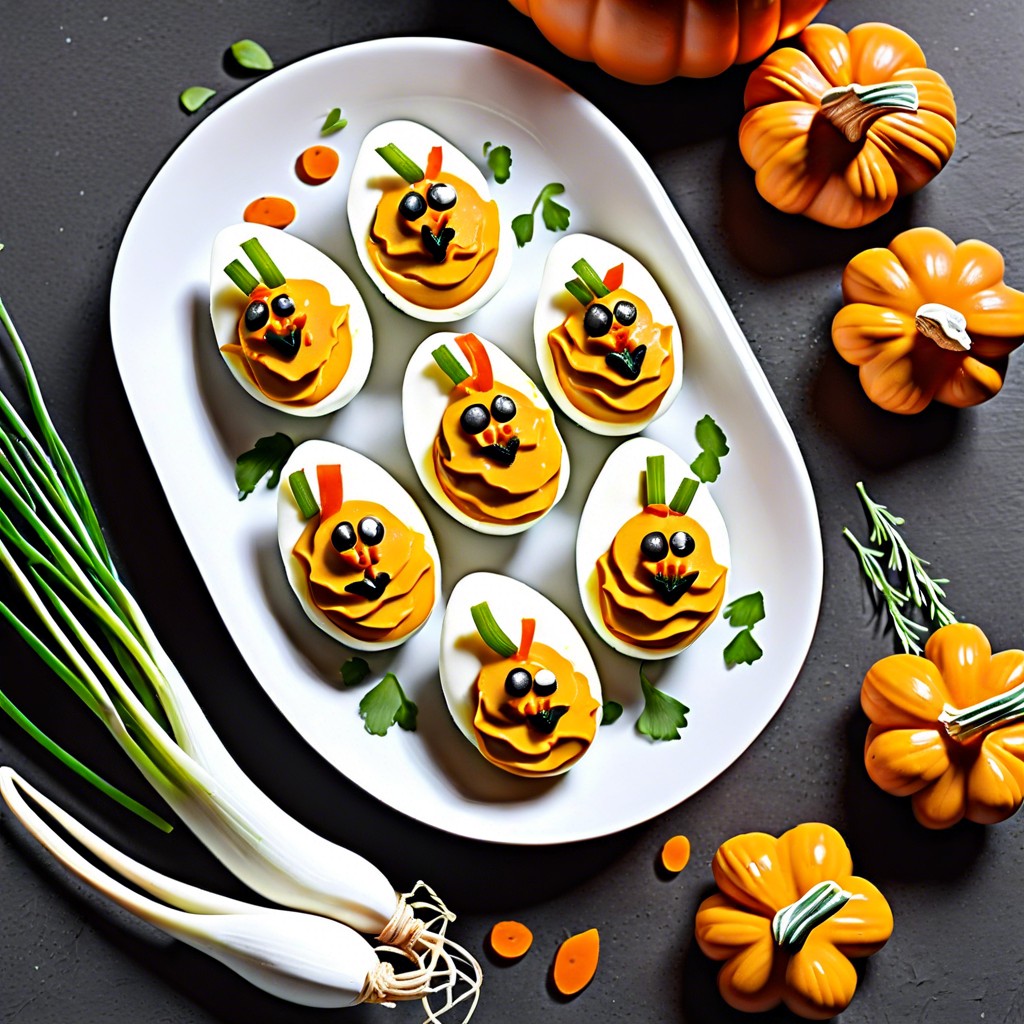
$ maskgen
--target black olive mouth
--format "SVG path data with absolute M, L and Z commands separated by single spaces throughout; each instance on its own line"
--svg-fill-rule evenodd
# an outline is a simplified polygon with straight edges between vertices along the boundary
M 656 574 L 653 581 L 653 587 L 667 604 L 674 604 L 691 589 L 699 574 L 698 570 L 681 576 L 666 576 L 660 572 Z
M 549 708 L 536 713 L 525 716 L 530 727 L 536 731 L 548 735 L 554 731 L 559 721 L 569 710 L 569 706 L 562 705 Z
M 373 578 L 369 574 L 369 570 L 365 570 L 363 579 L 349 584 L 345 587 L 345 591 L 372 601 L 381 599 L 391 581 L 390 575 L 385 572 L 378 573 Z
M 647 345 L 639 345 L 631 351 L 627 349 L 620 351 L 610 352 L 605 355 L 605 360 L 610 369 L 628 380 L 633 381 L 638 379 L 647 349 Z
M 264 339 L 277 353 L 287 360 L 291 360 L 297 355 L 302 343 L 302 328 L 296 327 L 286 334 L 281 334 L 269 329 L 265 332 Z
M 481 448 L 481 454 L 489 457 L 503 466 L 510 466 L 514 463 L 520 444 L 520 438 L 514 436 L 505 444 L 494 443 Z

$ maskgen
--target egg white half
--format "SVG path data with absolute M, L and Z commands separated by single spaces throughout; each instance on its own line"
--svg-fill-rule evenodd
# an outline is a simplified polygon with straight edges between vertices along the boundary
M 451 322 L 465 318 L 488 302 L 504 284 L 509 275 L 515 251 L 511 222 L 499 205 L 499 235 L 498 250 L 489 276 L 476 293 L 461 303 L 442 309 L 430 309 L 417 305 L 396 292 L 379 274 L 369 255 L 367 241 L 381 193 L 380 182 L 399 178 L 375 149 L 393 143 L 422 168 L 432 147 L 442 146 L 442 168 L 473 186 L 485 201 L 492 199 L 489 183 L 475 164 L 456 146 L 424 125 L 406 120 L 384 122 L 372 129 L 363 140 L 353 166 L 348 196 L 347 213 L 356 251 L 365 271 L 387 300 L 404 313 L 424 321 L 436 323 Z
M 417 504 L 404 488 L 381 466 L 353 450 L 324 440 L 314 439 L 302 443 L 295 449 L 283 468 L 278 493 L 278 545 L 289 584 L 309 619 L 325 632 L 349 648 L 362 651 L 380 651 L 398 646 L 410 639 L 427 623 L 429 615 L 418 628 L 398 639 L 375 642 L 361 640 L 343 631 L 310 600 L 306 573 L 292 552 L 307 523 L 299 511 L 287 478 L 296 470 L 304 470 L 314 497 L 320 503 L 316 466 L 334 464 L 341 465 L 345 500 L 358 499 L 374 501 L 386 507 L 408 526 L 424 536 L 425 548 L 434 563 L 434 608 L 439 607 L 441 600 L 441 561 L 431 530 Z
M 668 410 L 680 390 L 683 372 L 682 332 L 672 309 L 660 287 L 645 266 L 631 254 L 610 242 L 587 234 L 578 233 L 564 236 L 552 247 L 544 268 L 534 316 L 534 336 L 537 360 L 545 386 L 562 412 L 579 425 L 592 432 L 607 436 L 624 436 L 637 433 Z M 549 332 L 557 327 L 573 312 L 581 308 L 578 302 L 565 288 L 565 283 L 578 276 L 571 266 L 582 257 L 602 276 L 610 268 L 623 263 L 623 286 L 648 303 L 655 322 L 672 328 L 673 377 L 654 415 L 625 422 L 611 422 L 595 418 L 579 409 L 569 400 L 558 376 L 547 339 Z
M 550 508 L 531 522 L 519 524 L 498 524 L 482 522 L 469 516 L 452 502 L 442 488 L 434 468 L 432 453 L 443 415 L 448 406 L 452 386 L 450 378 L 438 367 L 430 353 L 444 344 L 468 371 L 469 367 L 455 339 L 457 335 L 452 332 L 438 332 L 425 339 L 412 354 L 404 376 L 402 392 L 403 426 L 407 448 L 421 482 L 432 498 L 455 520 L 481 533 L 500 536 L 512 535 L 525 531 L 544 519 Z M 480 338 L 490 359 L 495 383 L 504 383 L 526 395 L 541 409 L 551 409 L 549 404 L 530 377 L 494 343 Z M 560 475 L 553 507 L 560 501 L 568 485 L 570 467 L 567 447 L 555 424 L 554 429 L 562 450 Z
M 474 746 L 478 746 L 473 724 L 476 707 L 474 685 L 483 664 L 473 649 L 459 641 L 478 635 L 471 613 L 472 606 L 486 601 L 498 624 L 514 642 L 518 642 L 522 618 L 534 618 L 536 622 L 535 642 L 545 644 L 564 656 L 586 679 L 593 697 L 598 702 L 597 725 L 600 726 L 603 702 L 602 690 L 596 666 L 580 634 L 569 618 L 544 595 L 513 578 L 490 572 L 476 572 L 463 577 L 456 585 L 449 598 L 442 626 L 439 657 L 439 670 L 441 685 L 450 713 L 461 731 Z M 561 774 L 570 769 L 566 767 L 536 777 Z
M 267 226 L 244 222 L 224 228 L 215 238 L 212 249 L 210 279 L 210 306 L 214 333 L 219 348 L 238 340 L 238 325 L 249 299 L 230 281 L 223 269 L 237 258 L 256 276 L 254 268 L 240 247 L 242 242 L 256 237 L 286 278 L 314 280 L 327 287 L 332 304 L 349 306 L 348 321 L 352 342 L 352 355 L 349 367 L 336 389 L 316 403 L 308 406 L 291 405 L 268 398 L 249 380 L 240 357 L 220 351 L 222 356 L 241 386 L 260 402 L 294 416 L 307 417 L 319 416 L 341 409 L 362 389 L 369 372 L 373 355 L 373 332 L 367 309 L 355 285 L 341 267 L 318 249 L 288 232 Z
M 661 660 L 678 654 L 686 645 L 664 650 L 653 650 L 628 643 L 613 634 L 604 623 L 600 605 L 596 563 L 608 550 L 619 529 L 630 519 L 643 510 L 644 473 L 648 456 L 664 455 L 666 496 L 669 501 L 684 477 L 694 478 L 694 474 L 682 458 L 663 444 L 646 437 L 638 437 L 620 444 L 608 457 L 590 492 L 580 517 L 576 547 L 576 571 L 583 607 L 593 627 L 606 643 L 620 653 L 645 660 Z M 715 560 L 728 569 L 731 565 L 730 544 L 725 521 L 707 486 L 701 483 L 686 513 L 699 522 L 708 534 Z

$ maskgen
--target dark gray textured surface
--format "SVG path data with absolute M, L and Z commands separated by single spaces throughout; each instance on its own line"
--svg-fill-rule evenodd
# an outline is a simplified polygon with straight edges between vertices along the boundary
M 503 0 L 249 3 L 2 1 L 0 175 L 0 290 L 32 348 L 55 417 L 89 481 L 123 571 L 229 747 L 258 781 L 298 816 L 373 858 L 400 887 L 426 877 L 462 912 L 458 936 L 484 958 L 487 980 L 477 1019 L 483 1023 L 554 1021 L 730 1022 L 743 1019 L 720 1003 L 711 965 L 692 943 L 692 915 L 711 883 L 707 864 L 719 841 L 744 830 L 779 832 L 802 820 L 828 820 L 848 836 L 858 871 L 876 882 L 892 903 L 897 929 L 886 949 L 870 961 L 844 1024 L 1024 1022 L 1021 872 L 1024 864 L 1024 819 L 931 835 L 914 823 L 907 804 L 881 794 L 865 777 L 860 753 L 866 724 L 856 701 L 862 673 L 892 645 L 873 631 L 852 555 L 838 533 L 846 522 L 863 532 L 852 486 L 857 479 L 910 519 L 909 538 L 950 579 L 949 600 L 962 617 L 985 627 L 996 649 L 1021 644 L 1024 365 L 1012 365 L 1002 395 L 975 411 L 933 409 L 909 421 L 871 407 L 828 341 L 842 266 L 851 255 L 912 225 L 932 224 L 956 238 L 982 237 L 1005 253 L 1009 283 L 1024 287 L 1024 209 L 1020 197 L 1024 136 L 1020 66 L 1024 29 L 1021 4 L 907 1 L 895 6 L 833 0 L 822 17 L 844 26 L 887 16 L 912 33 L 955 90 L 962 124 L 951 165 L 924 191 L 866 230 L 841 233 L 776 213 L 757 197 L 735 141 L 746 68 L 707 82 L 677 82 L 646 90 L 624 85 L 560 56 Z M 644 827 L 574 847 L 522 851 L 452 839 L 400 818 L 335 774 L 290 730 L 244 667 L 185 551 L 134 426 L 112 359 L 105 309 L 116 246 L 147 181 L 195 122 L 179 112 L 174 98 L 187 84 L 210 83 L 222 101 L 243 85 L 221 68 L 225 46 L 246 35 L 263 41 L 281 64 L 343 42 L 399 34 L 450 35 L 496 45 L 537 63 L 585 93 L 633 138 L 657 171 L 731 304 L 797 434 L 815 485 L 825 540 L 826 578 L 821 621 L 805 669 L 780 713 L 737 764 L 693 799 Z M 149 932 L 68 883 L 3 816 L 0 834 L 0 1020 L 27 1024 L 292 1022 L 334 1019 L 265 998 L 204 957 Z M 134 825 L 48 760 L 6 720 L 0 723 L 0 761 L 14 764 L 142 859 L 173 874 L 226 892 L 240 889 L 182 829 L 168 839 Z M 59 737 L 115 781 L 146 795 L 106 736 L 53 694 L 49 681 L 5 632 L 0 639 L 1 684 Z M 552 998 L 546 974 L 560 938 L 593 925 L 602 935 L 601 969 L 589 989 L 572 1002 Z M 528 921 L 537 939 L 527 959 L 512 967 L 492 966 L 483 953 L 485 933 L 503 915 Z M 654 870 L 660 844 L 677 831 L 693 840 L 692 866 L 669 882 Z M 349 1011 L 345 1021 L 383 1020 L 385 1011 L 374 1007 Z M 416 1011 L 401 1007 L 390 1019 L 413 1022 Z

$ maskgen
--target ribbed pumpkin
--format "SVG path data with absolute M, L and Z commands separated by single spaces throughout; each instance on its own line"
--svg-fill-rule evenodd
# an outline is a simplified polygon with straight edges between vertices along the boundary
M 1008 650 L 993 655 L 988 639 L 977 626 L 958 623 L 941 628 L 928 639 L 923 657 L 900 653 L 880 660 L 867 673 L 861 691 L 861 705 L 871 721 L 866 741 L 865 762 L 870 777 L 886 792 L 911 798 L 915 817 L 929 829 L 949 828 L 963 818 L 985 824 L 1005 820 L 1024 804 L 1024 650 Z
M 510 0 L 516 8 L 533 19 L 546 38 L 561 51 L 576 59 L 596 62 L 606 73 L 636 84 L 654 84 L 678 76 L 701 78 L 719 74 L 734 64 L 752 61 L 764 54 L 776 41 L 792 36 L 805 27 L 824 5 L 826 0 Z
M 842 287 L 846 304 L 832 322 L 833 343 L 844 360 L 859 367 L 860 383 L 871 401 L 889 411 L 906 414 L 918 413 L 933 400 L 957 407 L 974 406 L 994 396 L 1002 387 L 1009 354 L 1024 341 L 1024 294 L 1004 284 L 1004 259 L 996 249 L 982 241 L 968 240 L 957 245 L 936 228 L 920 227 L 899 234 L 887 248 L 870 249 L 856 255 L 845 268 Z
M 719 990 L 730 1007 L 758 1013 L 783 1003 L 794 1012 L 809 1019 L 827 1019 L 846 1009 L 856 990 L 857 976 L 849 957 L 866 957 L 881 948 L 892 934 L 893 918 L 886 900 L 873 884 L 853 874 L 852 858 L 840 833 L 826 824 L 804 823 L 777 838 L 760 832 L 733 837 L 720 846 L 711 865 L 720 892 L 705 899 L 696 913 L 696 937 L 702 951 L 712 959 L 725 961 L 718 975 Z
M 743 157 L 756 172 L 756 187 L 764 199 L 784 212 L 802 214 L 833 227 L 856 228 L 887 214 L 898 197 L 922 187 L 943 168 L 953 152 L 956 136 L 956 108 L 951 90 L 942 77 L 928 68 L 920 46 L 902 30 L 882 23 L 866 23 L 845 32 L 831 25 L 815 24 L 804 30 L 798 40 L 802 50 L 787 46 L 770 54 L 749 78 L 744 97 L 746 113 L 740 125 L 739 140 Z

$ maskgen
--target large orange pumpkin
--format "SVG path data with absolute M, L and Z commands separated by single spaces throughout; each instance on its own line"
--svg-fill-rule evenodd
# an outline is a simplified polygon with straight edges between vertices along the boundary
M 678 76 L 700 78 L 718 75 L 734 64 L 756 60 L 780 39 L 788 38 L 803 29 L 825 4 L 825 0 L 511 0 L 515 7 L 532 18 L 546 38 L 561 51 L 574 58 L 596 62 L 606 73 L 636 84 L 654 84 Z
M 744 159 L 756 172 L 756 186 L 763 198 L 784 212 L 801 214 L 834 227 L 853 228 L 868 224 L 889 211 L 898 197 L 920 188 L 942 169 L 952 154 L 956 136 L 956 108 L 951 90 L 941 76 L 928 68 L 921 48 L 908 34 L 890 25 L 868 22 L 845 32 L 831 25 L 815 24 L 804 30 L 799 39 L 802 50 L 786 47 L 771 53 L 751 75 L 744 96 L 746 111 L 738 134 Z

